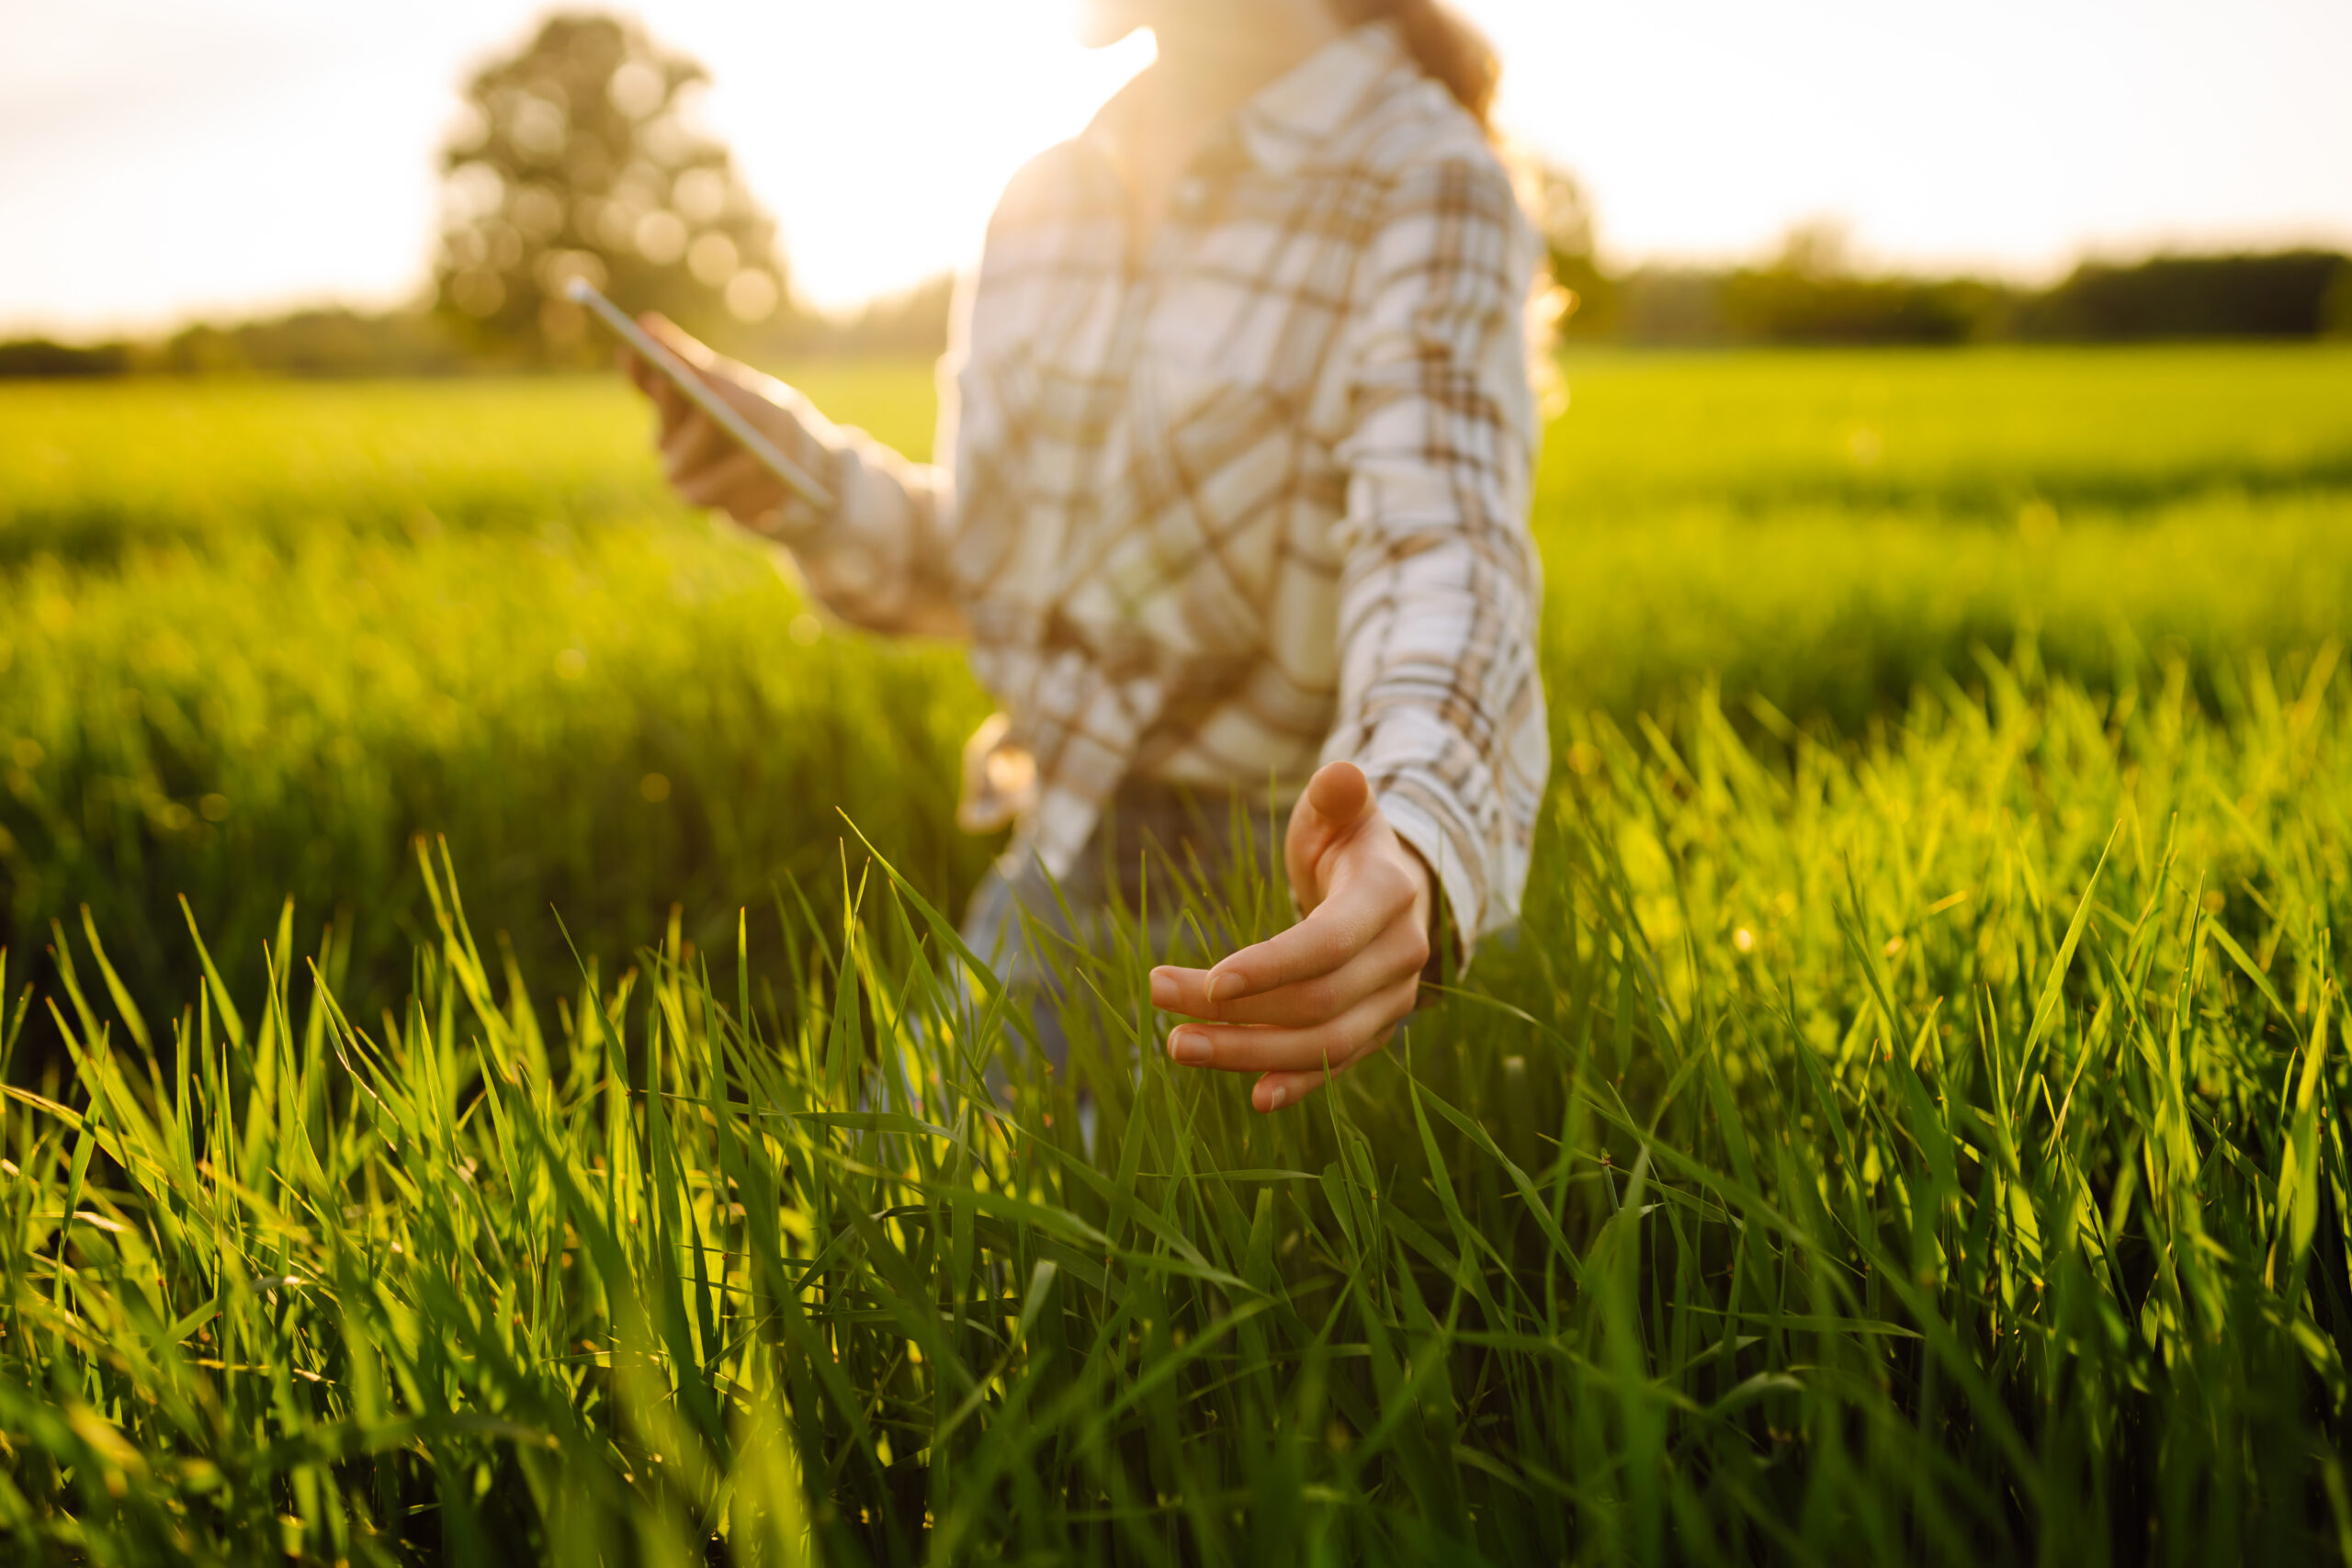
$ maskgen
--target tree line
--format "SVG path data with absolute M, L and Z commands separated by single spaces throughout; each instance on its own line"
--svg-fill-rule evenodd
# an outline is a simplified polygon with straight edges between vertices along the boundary
M 2154 255 L 2130 262 L 2086 259 L 2055 284 L 2038 288 L 1964 276 L 1928 276 L 1868 271 L 1854 263 L 1842 225 L 1820 220 L 1792 228 L 1770 260 L 1715 268 L 1654 265 L 1612 271 L 1600 260 L 1590 203 L 1572 174 L 1537 164 L 1527 171 L 1526 201 L 1546 241 L 1552 274 L 1567 295 L 1566 340 L 1660 346 L 1766 344 L 1945 344 L 2001 342 L 2095 343 L 2196 339 L 2352 339 L 2352 256 L 2315 247 L 2259 253 Z
M 2157 256 L 2132 263 L 2086 262 L 2055 285 L 2039 290 L 1970 277 L 1934 278 L 1805 270 L 1780 259 L 1758 266 L 1710 269 L 1644 266 L 1611 275 L 1580 258 L 1555 273 L 1575 299 L 1561 336 L 1567 344 L 1672 347 L 1760 345 L 1921 345 L 2001 343 L 2112 343 L 2194 339 L 2352 339 L 2352 256 L 2307 249 L 2264 254 Z M 551 361 L 482 351 L 431 309 L 374 314 L 316 309 L 228 327 L 198 324 L 156 341 L 68 344 L 38 338 L 0 343 L 0 378 L 254 373 L 317 377 L 462 374 Z M 784 362 L 820 355 L 933 355 L 944 347 L 951 279 L 942 276 L 842 322 L 799 312 L 760 332 L 720 334 L 735 351 L 755 360 Z

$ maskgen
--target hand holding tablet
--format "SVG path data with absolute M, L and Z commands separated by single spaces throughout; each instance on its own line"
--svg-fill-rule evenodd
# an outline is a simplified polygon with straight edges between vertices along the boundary
M 723 398 L 675 352 L 640 326 L 584 279 L 574 279 L 567 288 L 568 298 L 585 308 L 617 336 L 644 362 L 667 380 L 729 438 L 800 499 L 821 511 L 830 512 L 835 502 L 827 490 Z

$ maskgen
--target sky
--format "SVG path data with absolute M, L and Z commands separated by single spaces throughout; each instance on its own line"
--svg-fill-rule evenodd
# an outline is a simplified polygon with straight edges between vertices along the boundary
M 1797 221 L 1839 219 L 1871 264 L 2046 278 L 2086 254 L 2311 242 L 2352 247 L 2352 0 L 1459 0 L 1498 44 L 1506 67 L 1498 117 L 1508 132 L 1580 174 L 1595 199 L 1605 253 L 1618 262 L 1758 256 Z M 525 39 L 544 6 L 526 0 L 0 0 L 0 332 L 92 335 L 314 303 L 394 304 L 424 288 L 435 218 L 435 146 L 456 119 L 467 70 Z M 1097 104 L 1151 57 L 1148 37 L 1094 54 L 1070 41 L 1068 0 L 646 0 L 633 7 L 660 39 L 700 57 L 714 73 L 705 116 L 779 220 L 797 290 L 831 310 L 970 262 L 997 189 L 1025 156 L 1081 127 Z

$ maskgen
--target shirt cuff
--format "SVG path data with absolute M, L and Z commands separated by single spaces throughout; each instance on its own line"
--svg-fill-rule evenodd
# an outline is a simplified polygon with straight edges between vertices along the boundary
M 1454 838 L 1421 803 L 1403 792 L 1375 790 L 1375 800 L 1397 837 L 1419 853 L 1431 873 L 1440 909 L 1436 909 L 1439 942 L 1450 931 L 1457 946 L 1455 973 L 1466 971 L 1473 952 L 1483 899 L 1476 876 L 1456 846 Z

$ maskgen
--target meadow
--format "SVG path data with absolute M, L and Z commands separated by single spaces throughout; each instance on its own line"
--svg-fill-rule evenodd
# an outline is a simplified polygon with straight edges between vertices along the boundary
M 2352 350 L 2188 349 L 1570 357 L 1538 485 L 1556 777 L 1524 920 L 1386 1055 L 1294 1115 L 1250 1117 L 1241 1089 L 1166 1066 L 1139 944 L 1061 956 L 1085 996 L 1071 1073 L 983 1086 L 1023 1024 L 953 961 L 952 918 L 991 850 L 949 824 L 954 748 L 987 706 L 952 649 L 877 644 L 825 623 L 766 558 L 664 498 L 626 391 L 604 381 L 0 387 L 0 867 L 9 1008 L 0 1019 L 0 1533 L 28 1562 L 356 1562 L 2352 1561 L 2345 1057 L 2332 911 L 2352 897 L 2352 716 L 2335 665 L 2352 605 Z M 926 451 L 927 368 L 809 366 L 797 378 L 838 416 Z M 1249 873 L 1168 895 L 1270 930 L 1281 894 Z

